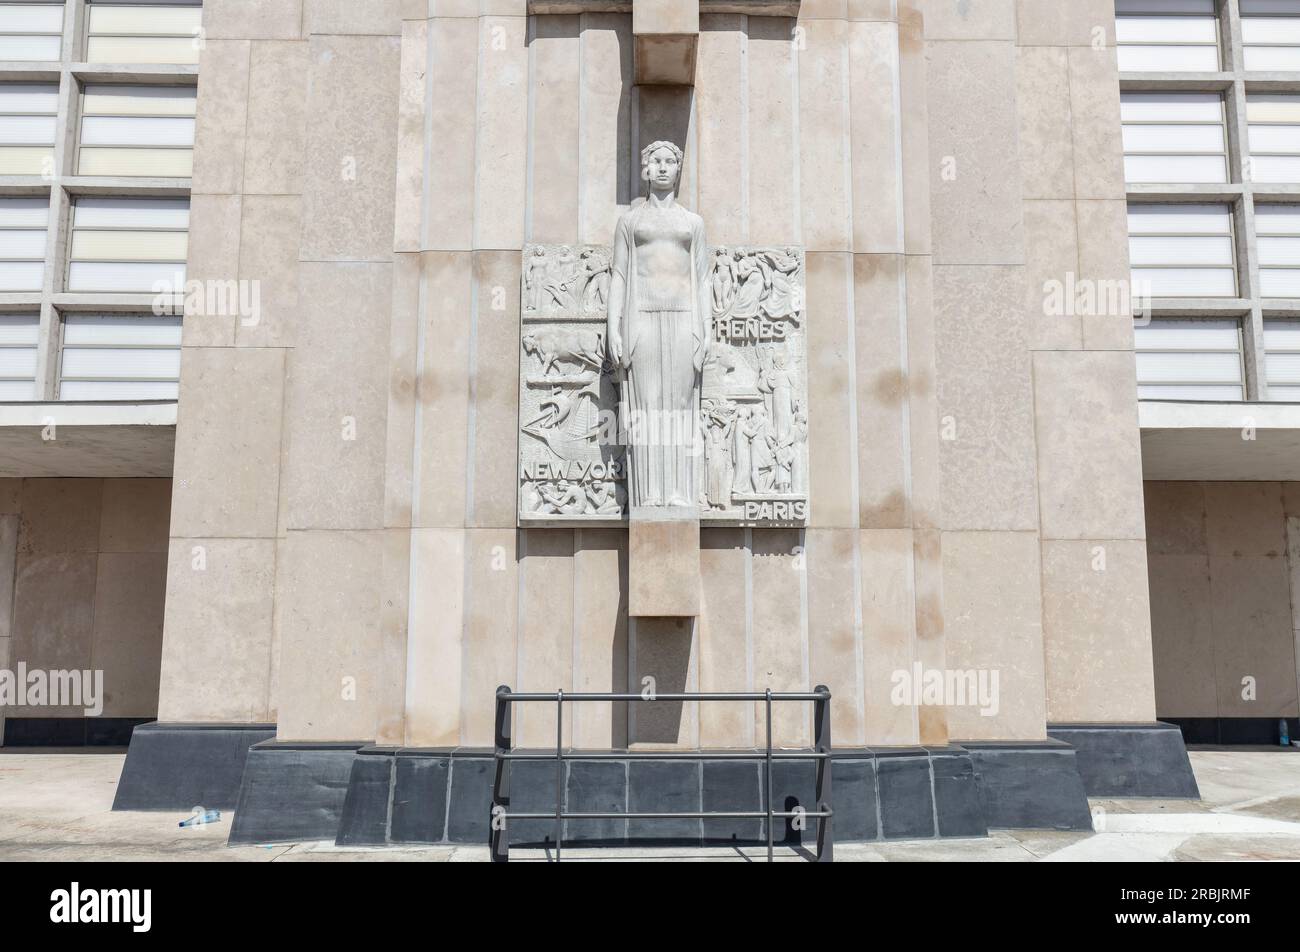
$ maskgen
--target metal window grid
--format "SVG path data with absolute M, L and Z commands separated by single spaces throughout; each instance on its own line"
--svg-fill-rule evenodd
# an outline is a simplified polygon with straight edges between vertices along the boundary
M 40 312 L 36 376 L 36 401 L 58 401 L 63 316 L 68 313 L 152 313 L 156 294 L 127 292 L 71 292 L 66 289 L 71 245 L 71 208 L 79 196 L 189 198 L 192 179 L 115 176 L 85 176 L 77 174 L 75 164 L 79 141 L 81 92 L 86 85 L 107 83 L 194 86 L 197 82 L 197 65 L 89 63 L 85 56 L 91 0 L 65 0 L 63 7 L 62 49 L 56 61 L 0 61 L 0 83 L 55 83 L 59 88 L 53 175 L 0 175 L 0 197 L 46 197 L 50 203 L 42 288 L 25 292 L 0 292 L 0 313 Z M 167 0 L 178 6 L 199 6 L 198 0 Z M 168 313 L 181 313 L 178 306 Z
M 1242 23 L 1241 0 L 1217 0 L 1216 7 L 1222 66 L 1217 72 L 1134 71 L 1118 73 L 1121 91 L 1215 92 L 1223 96 L 1226 112 L 1228 183 L 1127 183 L 1127 198 L 1130 203 L 1167 202 L 1227 202 L 1232 209 L 1238 297 L 1164 297 L 1150 302 L 1150 316 L 1232 318 L 1241 322 L 1245 396 L 1247 402 L 1270 400 L 1265 365 L 1264 318 L 1300 317 L 1300 299 L 1265 298 L 1261 293 L 1259 252 L 1256 237 L 1255 204 L 1300 204 L 1300 183 L 1277 184 L 1251 181 L 1247 95 L 1267 93 L 1300 95 L 1300 71 L 1263 71 L 1246 69 Z

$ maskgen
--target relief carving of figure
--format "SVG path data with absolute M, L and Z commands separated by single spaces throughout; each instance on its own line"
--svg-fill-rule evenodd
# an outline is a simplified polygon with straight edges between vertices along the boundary
M 542 308 L 542 293 L 549 269 L 545 249 L 539 246 L 535 248 L 532 256 L 528 259 L 525 271 L 525 309 L 536 311 Z
M 738 494 L 752 493 L 755 489 L 753 482 L 754 471 L 752 466 L 753 450 L 753 441 L 762 431 L 750 407 L 739 407 L 733 433 L 733 454 L 734 474 L 732 492 Z
M 610 514 L 619 514 L 622 510 L 622 504 L 618 497 L 617 487 L 614 482 L 605 480 L 592 483 L 587 488 L 587 495 L 590 502 L 590 512 L 603 515 Z
M 781 320 L 788 319 L 797 321 L 802 305 L 798 288 L 798 273 L 800 269 L 800 260 L 798 255 L 792 248 L 785 251 L 769 251 L 762 253 L 762 257 L 769 267 L 770 288 L 762 303 L 763 312 L 772 320 Z
M 610 275 L 609 271 L 610 263 L 604 254 L 595 249 L 586 249 L 581 256 L 581 263 L 583 287 L 581 302 L 581 310 L 589 312 L 602 312 L 606 310 Z
M 642 150 L 642 176 L 649 186 L 649 198 L 620 217 L 615 231 L 607 319 L 607 345 L 609 356 L 623 374 L 623 409 L 627 442 L 629 498 L 633 507 L 697 506 L 696 448 L 699 389 L 709 339 L 707 323 L 711 305 L 708 253 L 702 218 L 676 204 L 675 193 L 681 169 L 682 151 L 669 141 L 656 141 Z
M 706 499 L 710 506 L 728 510 L 732 503 L 731 496 L 734 473 L 732 450 L 733 431 L 737 420 L 735 404 L 725 401 L 710 401 L 704 408 L 704 423 L 707 441 L 706 452 Z
M 772 491 L 774 477 L 776 437 L 771 431 L 770 423 L 765 410 L 762 406 L 757 406 L 752 410 L 751 419 L 753 435 L 751 439 L 751 478 L 754 492 L 765 493 Z
M 741 319 L 757 317 L 760 313 L 761 303 L 768 286 L 767 265 L 760 257 L 747 253 L 745 249 L 739 247 L 735 253 L 734 277 L 736 288 L 727 316 Z
M 780 440 L 786 439 L 789 434 L 793 418 L 796 383 L 793 372 L 788 368 L 786 355 L 779 351 L 771 355 L 760 373 L 758 388 L 761 392 L 770 395 L 768 402 L 770 406 L 772 427 L 775 437 Z
M 720 316 L 726 314 L 732 301 L 735 290 L 735 273 L 734 264 L 729 253 L 725 247 L 720 247 L 715 251 L 714 268 L 712 282 L 712 305 L 714 314 Z
M 550 264 L 542 284 L 542 289 L 544 296 L 543 305 L 550 310 L 568 311 L 576 309 L 581 296 L 580 279 L 578 272 L 577 259 L 569 246 L 563 246 L 554 260 Z
M 791 491 L 793 461 L 795 452 L 792 435 L 782 439 L 774 438 L 774 480 L 773 487 L 777 493 L 787 493 Z
M 588 505 L 588 500 L 581 484 L 567 480 L 560 480 L 554 488 L 543 486 L 540 491 L 546 505 L 545 511 L 549 513 L 567 515 L 577 515 L 585 512 Z
M 791 462 L 791 491 L 795 493 L 806 494 L 808 490 L 806 443 L 808 438 L 808 421 L 806 413 L 801 404 L 795 408 L 791 432 L 793 455 Z
M 535 483 L 529 480 L 524 482 L 521 488 L 521 503 L 522 511 L 526 513 L 536 513 L 542 510 L 543 501 Z

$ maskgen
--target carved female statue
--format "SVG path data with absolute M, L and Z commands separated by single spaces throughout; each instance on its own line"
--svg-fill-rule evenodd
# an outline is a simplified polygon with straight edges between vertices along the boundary
M 657 140 L 641 152 L 642 176 L 649 186 L 649 197 L 619 218 L 614 238 L 607 318 L 607 351 L 624 375 L 623 406 L 628 458 L 628 491 L 632 507 L 697 507 L 698 489 L 695 462 L 698 457 L 698 408 L 701 371 L 708 344 L 707 324 L 711 294 L 703 219 L 675 203 L 675 192 L 680 175 L 682 152 L 675 144 Z

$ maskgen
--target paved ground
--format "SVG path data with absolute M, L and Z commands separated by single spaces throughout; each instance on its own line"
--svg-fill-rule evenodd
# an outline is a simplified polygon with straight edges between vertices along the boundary
M 996 832 L 987 838 L 836 846 L 837 861 L 1109 861 L 1300 860 L 1300 750 L 1208 750 L 1192 750 L 1191 759 L 1203 797 L 1201 801 L 1093 800 L 1096 833 Z M 180 813 L 112 813 L 111 807 L 124 751 L 30 751 L 0 748 L 0 861 L 29 860 L 320 861 L 476 861 L 488 858 L 484 847 L 373 849 L 339 849 L 328 843 L 226 847 L 230 813 L 210 826 L 180 829 Z M 568 850 L 566 858 L 746 861 L 763 858 L 763 850 L 708 849 L 704 850 Z M 543 851 L 514 851 L 511 859 L 547 859 Z M 805 856 L 784 850 L 779 858 L 799 862 Z

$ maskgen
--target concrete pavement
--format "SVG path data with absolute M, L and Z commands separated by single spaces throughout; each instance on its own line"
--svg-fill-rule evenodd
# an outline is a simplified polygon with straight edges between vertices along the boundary
M 977 861 L 986 862 L 1300 860 L 1300 750 L 1191 750 L 1191 760 L 1203 797 L 1201 801 L 1141 800 L 1093 800 L 1094 834 L 999 830 L 986 838 L 838 845 L 836 861 L 893 862 Z M 0 748 L 0 861 L 247 861 L 251 862 L 414 861 L 454 862 L 487 860 L 487 848 L 477 846 L 374 849 L 339 848 L 328 842 L 226 847 L 232 813 L 213 825 L 183 829 L 176 826 L 186 813 L 112 812 L 111 807 L 125 752 L 117 749 L 39 750 Z M 708 849 L 655 849 L 614 848 L 565 850 L 566 859 L 633 860 L 762 861 L 765 850 L 717 847 Z M 547 860 L 545 851 L 515 850 L 511 860 Z M 803 861 L 808 855 L 782 848 L 777 856 L 784 861 Z

